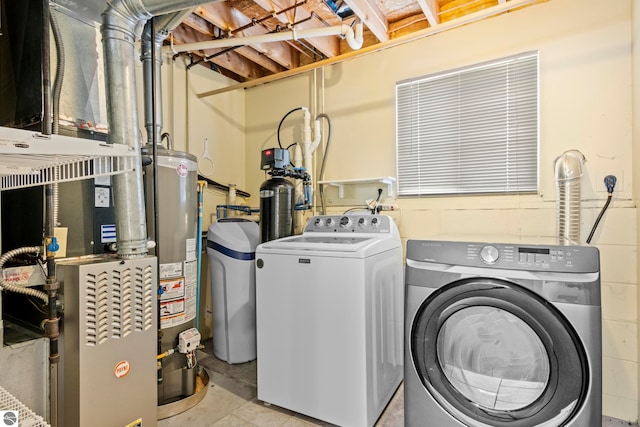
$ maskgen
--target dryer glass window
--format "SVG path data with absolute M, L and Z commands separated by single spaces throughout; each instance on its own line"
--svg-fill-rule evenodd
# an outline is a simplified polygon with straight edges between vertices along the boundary
M 544 345 L 533 329 L 518 317 L 505 310 L 489 306 L 471 306 L 457 311 L 447 319 L 438 333 L 437 344 L 438 360 L 442 370 L 451 384 L 463 395 L 471 401 L 486 408 L 504 411 L 521 409 L 536 401 L 544 391 L 548 383 L 550 372 L 550 363 Z

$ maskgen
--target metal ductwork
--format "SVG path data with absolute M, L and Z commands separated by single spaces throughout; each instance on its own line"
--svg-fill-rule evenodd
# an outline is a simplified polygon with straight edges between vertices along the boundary
M 138 167 L 134 171 L 114 176 L 113 185 L 118 254 L 119 258 L 137 258 L 147 254 L 147 231 L 146 224 L 140 148 L 141 144 L 138 128 L 137 94 L 135 75 L 135 42 L 142 26 L 146 21 L 154 16 L 169 14 L 210 2 L 206 0 L 186 0 L 169 2 L 165 0 L 109 0 L 102 16 L 102 25 L 101 29 L 105 69 L 107 112 L 110 142 L 117 144 L 125 144 L 133 148 L 139 156 Z
M 558 193 L 557 216 L 557 232 L 558 244 L 579 244 L 580 240 L 581 202 L 581 180 L 583 173 L 583 165 L 586 159 L 584 155 L 578 150 L 570 150 L 565 152 L 554 161 L 554 169 Z
M 155 36 L 152 32 L 151 21 L 147 21 L 142 32 L 141 45 L 141 54 L 140 58 L 143 64 L 144 86 L 145 127 L 147 132 L 147 144 L 161 144 L 163 123 L 162 95 L 161 84 L 162 44 L 168 36 L 185 18 L 193 12 L 196 8 L 190 8 L 181 11 L 161 16 L 154 20 Z M 154 77 L 156 85 L 152 84 Z

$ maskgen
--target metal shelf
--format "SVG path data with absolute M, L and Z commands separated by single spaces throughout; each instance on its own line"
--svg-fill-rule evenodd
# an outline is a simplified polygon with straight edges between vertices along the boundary
M 0 191 L 48 184 L 57 183 L 118 174 L 134 170 L 136 165 L 137 155 L 131 147 L 123 144 L 113 144 L 58 135 L 43 135 L 37 132 L 0 126 Z
M 0 386 L 0 411 L 10 411 L 14 413 L 14 419 L 17 425 L 28 427 L 51 427 L 42 417 L 37 414 L 6 390 Z M 5 414 L 5 416 L 11 416 L 6 414 Z

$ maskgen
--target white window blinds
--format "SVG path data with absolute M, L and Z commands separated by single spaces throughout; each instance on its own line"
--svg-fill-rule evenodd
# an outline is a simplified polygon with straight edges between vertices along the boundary
M 399 196 L 460 194 L 537 192 L 538 174 L 538 52 L 531 52 L 474 66 L 400 82 L 396 86 L 397 167 Z

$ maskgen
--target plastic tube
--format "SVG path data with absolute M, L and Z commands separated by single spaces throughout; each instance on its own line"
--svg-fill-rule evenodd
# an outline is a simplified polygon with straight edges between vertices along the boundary
M 196 301 L 196 329 L 199 329 L 200 294 L 201 284 L 201 269 L 202 247 L 202 227 L 203 205 L 204 188 L 206 187 L 206 181 L 198 181 L 198 208 L 197 231 L 197 278 Z

